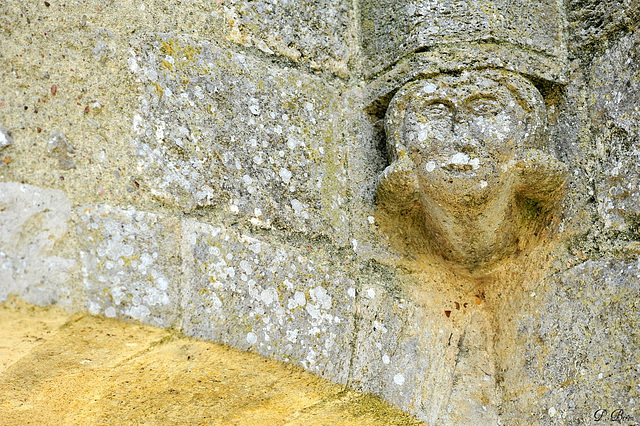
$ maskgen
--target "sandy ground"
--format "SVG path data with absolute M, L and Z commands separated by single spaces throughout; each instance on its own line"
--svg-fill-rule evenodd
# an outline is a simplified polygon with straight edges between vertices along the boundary
M 11 299 L 0 305 L 0 425 L 208 424 L 237 425 L 412 425 L 420 423 L 372 396 L 350 391 L 292 366 L 216 344 L 178 336 L 170 331 L 83 314 L 70 315 L 60 308 L 31 306 L 17 299 Z

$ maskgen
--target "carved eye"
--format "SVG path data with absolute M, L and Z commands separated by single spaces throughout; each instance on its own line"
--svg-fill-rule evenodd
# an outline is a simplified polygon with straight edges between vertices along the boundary
M 432 119 L 439 119 L 447 117 L 450 113 L 450 109 L 448 105 L 440 102 L 435 102 L 428 104 L 421 108 L 421 113 L 425 118 Z
M 467 106 L 474 114 L 484 116 L 489 116 L 496 115 L 502 111 L 503 109 L 502 105 L 496 100 L 491 98 L 478 98 L 469 102 Z

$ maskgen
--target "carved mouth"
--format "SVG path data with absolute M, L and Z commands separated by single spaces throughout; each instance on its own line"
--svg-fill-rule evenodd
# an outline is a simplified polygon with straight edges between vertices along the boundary
M 457 152 L 449 158 L 442 162 L 430 161 L 425 164 L 425 170 L 428 172 L 433 172 L 437 167 L 449 173 L 454 172 L 454 173 L 475 171 L 479 169 L 481 163 L 480 158 L 472 158 L 468 155 L 461 152 Z
M 479 168 L 480 161 L 479 158 L 475 158 L 471 159 L 468 155 L 464 153 L 459 152 L 454 155 L 446 162 L 442 164 L 442 168 L 447 170 L 458 171 L 466 171 L 475 170 Z
M 438 164 L 434 161 L 429 161 L 425 166 L 426 171 L 429 172 L 433 171 L 438 166 L 446 171 L 461 172 L 466 172 L 476 170 L 480 167 L 480 158 L 472 158 L 468 155 L 461 152 L 457 152 L 448 159 Z

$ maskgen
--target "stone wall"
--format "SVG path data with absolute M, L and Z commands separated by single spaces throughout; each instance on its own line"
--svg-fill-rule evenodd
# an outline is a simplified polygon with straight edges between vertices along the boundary
M 509 2 L 400 2 L 275 0 L 18 2 L 7 0 L 0 5 L 0 298 L 15 292 L 31 303 L 47 304 L 171 328 L 298 365 L 333 381 L 379 395 L 430 424 L 591 424 L 598 409 L 614 413 L 630 425 L 640 422 L 639 399 L 640 173 L 640 9 L 636 2 L 520 2 L 527 12 L 518 14 Z M 431 254 L 413 257 L 393 244 L 397 226 L 380 211 L 375 191 L 388 162 L 382 116 L 391 97 L 406 81 L 442 71 L 456 73 L 475 68 L 500 67 L 531 79 L 544 98 L 548 119 L 548 153 L 564 163 L 568 171 L 562 204 L 547 226 L 506 258 L 481 273 L 462 270 Z M 444 17 L 438 23 L 424 20 L 439 13 Z M 502 62 L 495 62 L 504 52 L 515 52 Z

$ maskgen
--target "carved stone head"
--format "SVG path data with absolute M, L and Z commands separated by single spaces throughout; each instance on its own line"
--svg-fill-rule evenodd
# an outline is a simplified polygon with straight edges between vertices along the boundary
M 378 199 L 381 207 L 393 216 L 411 217 L 413 239 L 425 240 L 413 245 L 471 269 L 498 261 L 516 250 L 520 241 L 544 226 L 558 200 L 564 180 L 564 167 L 546 151 L 546 109 L 542 96 L 533 84 L 518 74 L 501 70 L 482 70 L 453 75 L 444 74 L 408 83 L 395 94 L 386 113 L 385 124 L 390 165 L 385 172 L 378 188 Z

